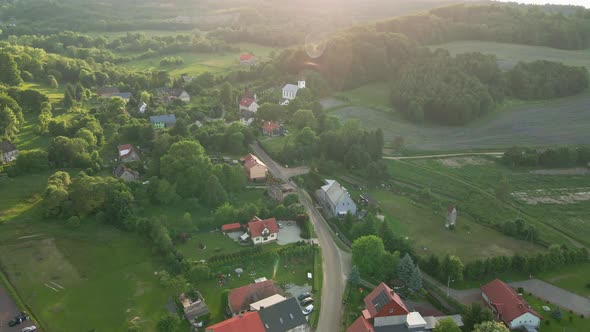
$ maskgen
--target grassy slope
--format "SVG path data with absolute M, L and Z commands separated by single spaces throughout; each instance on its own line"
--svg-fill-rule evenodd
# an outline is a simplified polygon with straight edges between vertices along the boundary
M 247 68 L 239 65 L 239 55 L 246 52 L 250 52 L 256 55 L 259 62 L 268 59 L 270 53 L 274 50 L 271 48 L 253 44 L 243 43 L 233 45 L 241 49 L 237 52 L 226 52 L 222 54 L 214 53 L 195 53 L 185 52 L 163 55 L 159 55 L 146 59 L 132 61 L 120 64 L 123 66 L 139 70 L 165 70 L 174 76 L 186 73 L 190 75 L 197 75 L 207 71 L 215 73 L 223 73 L 233 69 Z M 167 56 L 178 56 L 184 60 L 184 64 L 180 66 L 171 66 L 161 67 L 159 64 L 161 59 Z
M 590 70 L 590 49 L 575 51 L 563 50 L 546 47 L 512 44 L 490 42 L 478 41 L 458 41 L 449 43 L 436 45 L 432 45 L 431 48 L 441 48 L 449 50 L 450 53 L 454 55 L 461 53 L 474 52 L 479 52 L 487 54 L 496 54 L 501 68 L 510 68 L 520 61 L 525 61 L 546 60 L 560 62 L 570 65 L 579 66 L 584 66 Z

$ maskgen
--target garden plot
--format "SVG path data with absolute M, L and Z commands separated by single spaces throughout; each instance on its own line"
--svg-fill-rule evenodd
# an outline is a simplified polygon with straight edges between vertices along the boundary
M 590 201 L 590 188 L 565 188 L 563 189 L 538 189 L 533 191 L 519 192 L 515 192 L 511 194 L 513 197 L 530 205 L 545 204 L 555 204 L 566 205 L 580 203 L 578 202 Z

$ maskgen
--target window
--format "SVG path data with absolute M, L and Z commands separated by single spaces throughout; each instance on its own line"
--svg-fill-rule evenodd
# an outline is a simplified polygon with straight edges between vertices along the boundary
M 264 237 L 263 240 L 263 241 L 267 241 L 268 239 L 268 237 Z

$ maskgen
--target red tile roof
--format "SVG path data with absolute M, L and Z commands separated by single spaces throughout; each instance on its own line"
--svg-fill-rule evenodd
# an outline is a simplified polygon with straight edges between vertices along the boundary
M 370 294 L 365 297 L 364 302 L 367 309 L 372 317 L 383 316 L 388 316 L 407 315 L 409 312 L 401 298 L 382 281 Z
M 262 128 L 264 132 L 271 133 L 273 132 L 281 126 L 276 122 L 274 121 L 265 121 L 263 124 Z
M 245 331 L 252 332 L 265 332 L 263 324 L 258 313 L 259 312 L 247 312 L 245 314 L 231 318 L 214 325 L 207 327 L 205 331 L 208 332 L 241 332 Z
M 508 285 L 499 279 L 496 279 L 491 282 L 481 287 L 482 292 L 488 297 L 490 303 L 499 314 L 501 319 L 508 325 L 515 319 L 526 313 L 530 313 L 542 319 L 542 318 L 534 309 L 530 308 L 529 304 L 522 298 Z
M 131 144 L 126 144 L 118 146 L 119 153 L 119 157 L 122 158 L 124 158 L 131 154 L 135 149 Z M 120 153 L 124 151 L 127 153 L 123 154 L 122 154 Z
M 262 233 L 265 228 L 269 230 L 270 234 L 274 233 L 278 233 L 279 230 L 277 222 L 275 218 L 271 218 L 263 220 L 255 216 L 248 224 L 249 231 L 251 237 L 255 237 L 262 236 Z
M 261 165 L 265 167 L 266 167 L 266 165 L 260 161 L 257 157 L 252 154 L 248 154 L 243 158 L 244 162 L 244 165 L 248 170 L 257 165 Z
M 254 55 L 247 53 L 249 54 L 243 54 L 240 56 L 240 60 L 250 60 L 254 58 Z
M 346 332 L 374 332 L 374 329 L 372 325 L 362 316 L 360 316 L 354 323 L 347 328 Z
M 279 293 L 272 280 L 267 280 L 262 282 L 251 284 L 231 290 L 228 296 L 228 303 L 230 308 L 233 313 L 238 313 L 241 311 L 249 309 L 250 304 L 261 300 L 276 294 Z M 243 331 L 249 331 L 248 329 Z
M 240 106 L 247 107 L 248 107 L 253 103 L 256 101 L 252 98 L 247 97 L 243 97 L 240 101 Z
M 222 225 L 222 231 L 225 232 L 229 232 L 239 230 L 241 229 L 241 224 L 239 223 L 233 223 L 229 224 L 226 224 Z

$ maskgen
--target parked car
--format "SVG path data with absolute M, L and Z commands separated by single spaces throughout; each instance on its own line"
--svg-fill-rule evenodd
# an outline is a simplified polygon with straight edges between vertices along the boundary
M 26 327 L 22 329 L 21 328 L 21 332 L 33 332 L 37 331 L 36 325 L 35 327 L 34 325 L 32 326 Z
M 314 302 L 313 298 L 309 297 L 301 301 L 301 305 L 303 306 L 307 306 L 313 303 Z
M 303 309 L 302 313 L 305 315 L 306 315 L 310 314 L 313 310 L 314 307 L 313 304 L 311 304 L 309 305 Z
M 8 323 L 9 326 L 14 326 L 20 324 L 25 321 L 29 320 L 29 316 L 23 311 L 17 315 L 11 320 Z
M 298 300 L 301 301 L 306 298 L 310 297 L 312 295 L 308 292 L 305 292 L 303 293 L 298 296 Z
M 278 225 L 279 228 L 283 228 L 283 224 L 279 222 Z

